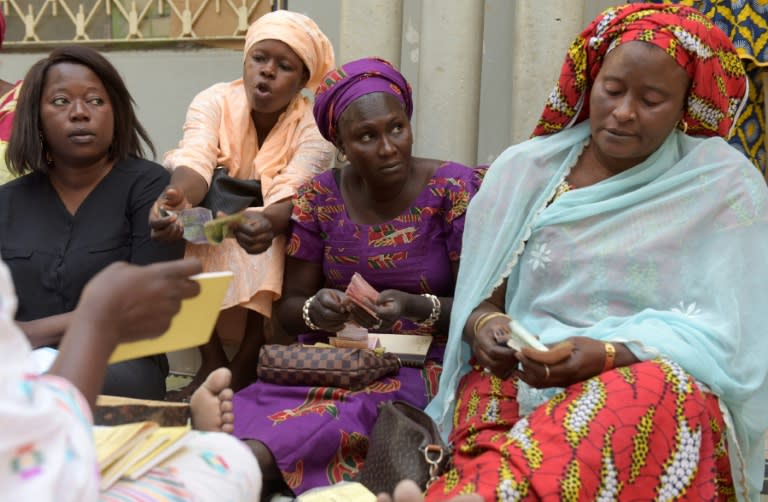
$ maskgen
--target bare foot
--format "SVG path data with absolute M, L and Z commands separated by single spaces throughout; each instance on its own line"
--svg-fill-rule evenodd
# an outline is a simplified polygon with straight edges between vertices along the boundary
M 204 431 L 233 433 L 233 421 L 232 404 L 233 392 L 230 386 L 232 375 L 228 368 L 222 367 L 211 372 L 202 384 L 191 396 L 190 405 L 193 429 Z
M 424 496 L 421 490 L 416 483 L 410 480 L 404 480 L 399 482 L 395 489 L 392 498 L 388 494 L 382 493 L 377 496 L 377 502 L 424 502 Z M 450 499 L 450 502 L 483 502 L 483 498 L 478 495 L 461 495 Z
M 410 480 L 403 480 L 397 484 L 392 497 L 385 493 L 379 494 L 377 497 L 377 502 L 424 502 L 424 496 L 421 490 L 416 483 Z

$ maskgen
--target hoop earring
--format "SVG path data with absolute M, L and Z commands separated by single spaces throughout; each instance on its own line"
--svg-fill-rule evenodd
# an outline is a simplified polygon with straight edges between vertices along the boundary
M 687 134 L 688 128 L 688 123 L 683 119 L 681 119 L 679 124 L 678 125 L 682 130 L 683 134 Z

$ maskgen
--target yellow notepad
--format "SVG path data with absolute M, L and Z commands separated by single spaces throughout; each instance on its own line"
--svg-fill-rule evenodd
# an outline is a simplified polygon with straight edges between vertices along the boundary
M 172 427 L 158 427 L 156 423 L 150 422 L 142 422 L 110 427 L 94 427 L 94 436 L 101 477 L 100 484 L 100 490 L 107 490 L 122 477 L 130 479 L 136 479 L 177 452 L 183 447 L 188 436 L 190 426 Z
M 188 425 L 187 426 L 167 427 L 162 427 L 156 430 L 141 444 L 135 449 L 130 452 L 129 461 L 130 468 L 126 472 L 124 476 L 130 479 L 135 480 L 182 448 L 189 437 L 187 434 L 192 428 Z
M 102 469 L 107 467 L 112 464 L 119 458 L 123 456 L 127 451 L 145 438 L 158 428 L 157 424 L 150 422 L 137 422 L 118 426 L 108 427 L 94 427 L 94 434 L 95 446 L 97 453 L 97 462 Z
M 305 492 L 296 499 L 297 502 L 346 502 L 350 501 L 361 502 L 376 502 L 376 495 L 371 492 L 365 486 L 358 482 L 341 482 L 333 485 L 314 489 Z
M 232 272 L 214 272 L 199 274 L 192 277 L 200 283 L 201 290 L 198 296 L 183 301 L 179 312 L 174 317 L 168 330 L 162 335 L 156 338 L 121 344 L 115 350 L 110 359 L 110 364 L 126 360 L 184 349 L 203 345 L 209 341 L 225 295 L 233 276 Z

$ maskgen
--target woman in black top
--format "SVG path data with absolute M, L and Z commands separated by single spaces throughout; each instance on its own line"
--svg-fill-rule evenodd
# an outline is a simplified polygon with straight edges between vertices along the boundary
M 0 252 L 11 270 L 19 300 L 17 319 L 34 347 L 57 346 L 86 283 L 97 273 L 111 263 L 121 261 L 143 264 L 183 257 L 183 242 L 165 243 L 151 240 L 147 223 L 149 208 L 169 182 L 169 175 L 160 165 L 141 158 L 144 153 L 141 141 L 154 153 L 154 147 L 135 115 L 132 99 L 116 69 L 94 49 L 78 46 L 57 48 L 28 71 L 19 101 L 7 154 L 9 168 L 21 178 L 0 187 Z M 115 364 L 109 367 L 102 393 L 143 398 L 164 399 L 168 359 L 163 355 Z

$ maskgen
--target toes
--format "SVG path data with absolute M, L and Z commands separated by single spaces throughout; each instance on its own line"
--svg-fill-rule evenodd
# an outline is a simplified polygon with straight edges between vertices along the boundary
M 223 413 L 232 412 L 233 408 L 233 404 L 231 400 L 227 400 L 229 401 L 221 401 L 220 404 L 220 411 Z
M 394 491 L 393 496 L 395 502 L 416 502 L 423 501 L 424 498 L 421 490 L 415 482 L 406 479 L 398 483 Z
M 232 375 L 230 370 L 224 366 L 211 372 L 208 376 L 203 384 L 212 394 L 217 395 L 227 389 L 231 385 Z
M 218 393 L 218 397 L 222 402 L 226 402 L 227 401 L 231 402 L 234 396 L 234 391 L 230 388 L 228 387 Z

